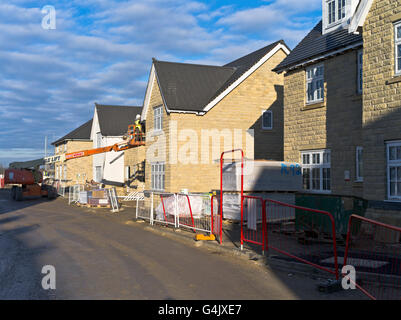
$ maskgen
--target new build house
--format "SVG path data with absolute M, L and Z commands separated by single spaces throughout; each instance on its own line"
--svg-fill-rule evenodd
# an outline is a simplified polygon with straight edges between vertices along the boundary
M 390 222 L 400 217 L 401 177 L 401 149 L 401 67 L 401 15 L 401 1 L 393 0 L 322 0 L 322 19 L 274 70 L 284 75 L 284 160 L 302 163 L 304 195 L 299 204 L 317 207 L 339 214 L 361 213 Z
M 141 113 L 143 107 L 133 106 L 125 106 L 105 105 L 95 104 L 93 122 L 90 135 L 93 142 L 90 148 L 97 148 L 114 145 L 123 141 L 123 137 L 127 132 L 128 126 L 134 124 L 136 116 Z M 127 179 L 126 174 L 126 170 L 125 151 L 115 152 L 100 153 L 93 156 L 93 173 L 94 181 L 108 185 L 123 186 Z
M 146 159 L 145 176 L 145 189 L 162 191 L 177 192 L 185 189 L 191 192 L 206 192 L 219 187 L 219 161 L 221 152 L 235 148 L 242 148 L 247 159 L 283 160 L 283 75 L 271 71 L 291 52 L 283 41 L 278 41 L 223 66 L 200 65 L 153 60 L 142 112 L 142 119 L 146 121 L 147 135 L 144 155 Z
M 66 186 L 68 186 L 92 180 L 92 157 L 85 157 L 87 158 L 74 159 L 64 162 L 57 162 L 54 164 L 55 174 L 54 178 L 64 182 Z M 93 144 L 91 138 L 92 119 L 85 123 L 56 141 L 51 142 L 55 149 L 54 154 L 59 155 L 87 149 L 91 148 Z

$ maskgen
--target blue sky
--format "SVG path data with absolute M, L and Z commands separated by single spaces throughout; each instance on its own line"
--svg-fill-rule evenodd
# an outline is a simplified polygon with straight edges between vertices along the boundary
M 321 18 L 321 0 L 220 1 L 156 0 L 71 0 L 52 1 L 11 0 L 0 3 L 0 161 L 4 166 L 11 162 L 34 159 L 44 156 L 44 140 L 47 134 L 50 143 L 93 117 L 94 103 L 124 105 L 142 105 L 152 57 L 170 61 L 221 65 L 282 38 L 292 49 Z M 41 25 L 44 15 L 40 12 L 44 5 L 53 5 L 56 10 L 56 30 L 44 30 Z

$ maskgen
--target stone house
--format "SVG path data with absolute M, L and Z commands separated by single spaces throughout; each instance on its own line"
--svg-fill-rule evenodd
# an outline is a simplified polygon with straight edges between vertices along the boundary
M 92 157 L 85 157 L 87 158 L 74 159 L 64 162 L 56 162 L 54 165 L 55 174 L 54 178 L 63 182 L 68 186 L 92 180 L 93 177 L 92 172 Z M 77 151 L 88 149 L 92 148 L 93 142 L 92 144 L 91 136 L 92 120 L 90 120 L 67 134 L 61 138 L 51 143 L 56 148 L 54 152 L 55 156 Z
M 242 148 L 247 159 L 283 160 L 283 88 L 284 76 L 271 71 L 291 52 L 282 39 L 223 66 L 200 65 L 153 60 L 147 87 L 142 114 L 142 120 L 146 121 L 146 144 L 142 156 L 146 158 L 145 173 L 145 190 L 176 192 L 186 189 L 190 192 L 206 192 L 219 188 L 219 161 L 221 152 L 235 148 Z
M 401 71 L 401 1 L 393 0 L 322 0 L 322 19 L 313 29 L 274 70 L 280 74 L 285 72 L 284 83 L 284 161 L 301 162 L 303 169 L 303 182 L 305 194 L 314 195 L 329 202 L 335 197 L 339 202 L 332 202 L 332 211 L 360 213 L 389 222 L 400 224 L 401 196 L 401 157 Z

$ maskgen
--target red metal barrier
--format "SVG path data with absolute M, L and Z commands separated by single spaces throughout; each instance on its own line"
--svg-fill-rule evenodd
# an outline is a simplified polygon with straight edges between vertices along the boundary
M 369 219 L 356 215 L 351 215 L 349 220 L 345 252 L 344 255 L 344 265 L 350 265 L 354 267 L 356 272 L 356 280 L 355 285 L 359 290 L 372 299 L 401 300 L 401 228 Z
M 244 153 L 242 149 L 235 149 L 231 150 L 222 152 L 220 159 L 220 245 L 222 242 L 222 234 L 223 234 L 222 230 L 223 208 L 223 163 L 224 155 L 228 153 L 240 152 L 241 154 L 241 217 L 243 214 L 243 190 L 244 180 L 243 176 L 244 164 Z M 242 239 L 242 235 L 241 233 L 241 237 Z
M 307 264 L 335 275 L 336 279 L 339 279 L 335 226 L 334 218 L 329 212 L 297 206 L 269 199 L 265 199 L 266 220 L 266 226 L 267 248 L 275 251 L 279 254 L 279 258 L 286 260 L 295 260 Z
M 219 237 L 221 228 L 220 227 L 220 215 L 218 214 L 214 214 L 214 201 L 216 198 L 215 194 L 214 196 L 213 194 L 211 197 L 211 233 Z M 219 207 L 217 207 L 217 211 L 219 212 Z
M 190 215 L 191 221 L 191 225 L 188 221 L 188 216 L 185 214 L 180 213 L 182 212 L 178 212 L 178 227 L 181 225 L 192 227 L 192 229 L 195 233 L 195 226 L 192 209 L 190 200 L 188 195 L 184 194 L 178 194 L 177 197 L 182 196 L 186 197 L 187 199 L 188 207 Z
M 164 223 L 176 226 L 175 208 L 170 208 L 170 210 L 169 210 L 166 208 L 165 199 L 166 198 L 174 197 L 174 205 L 175 203 L 175 194 L 167 194 L 169 193 L 164 194 L 160 193 L 162 194 L 159 194 L 162 207 L 163 215 L 164 220 L 157 219 L 157 215 L 156 218 L 154 221 L 160 222 L 164 222 Z M 155 200 L 157 204 L 157 199 L 155 199 Z M 171 202 L 170 205 L 171 207 Z
M 242 200 L 245 200 L 245 208 L 241 212 L 241 251 L 243 248 L 243 243 L 246 242 L 262 246 L 262 251 L 264 255 L 266 247 L 266 235 L 265 237 L 266 226 L 265 203 L 262 197 L 250 196 L 244 196 Z M 258 203 L 260 203 L 259 209 L 258 207 Z M 257 213 L 260 212 L 260 215 Z

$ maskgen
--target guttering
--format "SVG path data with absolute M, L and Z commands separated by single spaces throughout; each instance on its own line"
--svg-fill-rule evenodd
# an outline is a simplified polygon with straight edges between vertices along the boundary
M 307 65 L 315 63 L 321 60 L 323 60 L 341 53 L 352 49 L 363 45 L 363 41 L 360 41 L 342 48 L 323 55 L 317 56 L 316 58 L 310 59 L 292 66 L 290 67 L 286 67 L 279 69 L 275 69 L 273 70 L 280 74 L 284 71 L 288 71 L 296 69 L 304 66 Z

